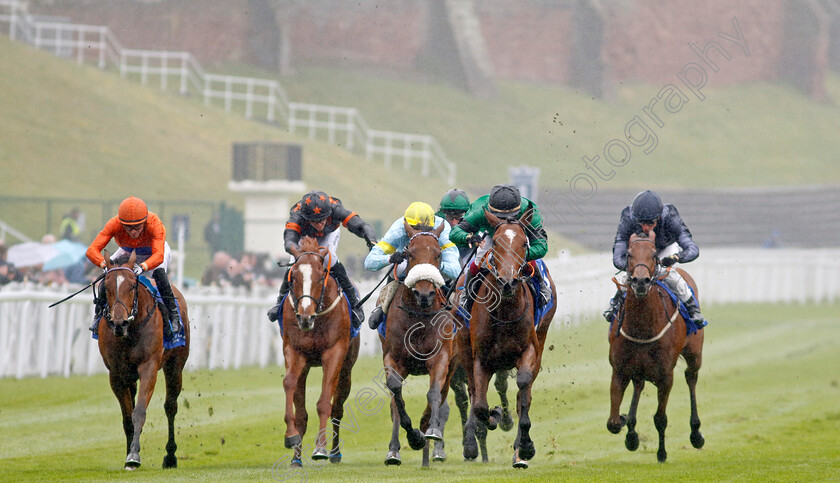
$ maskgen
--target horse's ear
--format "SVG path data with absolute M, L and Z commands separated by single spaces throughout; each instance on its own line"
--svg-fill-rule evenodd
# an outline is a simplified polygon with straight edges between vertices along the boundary
M 128 260 L 125 265 L 133 268 L 134 265 L 136 261 L 136 253 L 133 249 L 131 253 L 131 254 L 128 259 Z
M 491 227 L 495 228 L 500 223 L 500 219 L 486 208 L 484 208 L 484 214 L 485 218 L 491 226 Z
M 417 232 L 417 230 L 412 227 L 408 222 L 404 220 L 404 227 L 407 234 L 409 238 L 413 237 Z
M 444 221 L 444 222 L 439 225 L 440 226 L 433 231 L 435 232 L 433 232 L 436 237 L 440 237 L 440 236 L 443 231 L 445 227 L 445 223 L 448 223 Z
M 300 251 L 298 247 L 298 245 L 292 244 L 290 245 L 292 245 L 289 249 L 289 253 L 294 257 L 292 258 L 297 259 L 300 253 Z
M 103 249 L 103 254 L 106 265 L 106 268 L 109 269 L 113 267 L 111 260 L 109 251 L 107 249 Z

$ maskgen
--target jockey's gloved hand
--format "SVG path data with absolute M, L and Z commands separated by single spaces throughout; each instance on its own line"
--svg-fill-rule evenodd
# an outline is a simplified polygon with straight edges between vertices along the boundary
M 476 246 L 480 244 L 481 243 L 483 239 L 480 235 L 476 234 L 471 234 L 466 237 L 466 241 L 468 245 L 472 246 Z
M 372 227 L 367 224 L 363 226 L 363 233 L 364 231 L 363 238 L 364 238 L 368 248 L 370 250 L 377 242 L 376 236 Z
M 400 251 L 397 251 L 392 254 L 391 255 L 389 259 L 389 263 L 394 264 L 398 264 L 402 262 L 405 258 L 404 253 Z
M 673 265 L 678 262 L 679 262 L 679 255 L 675 254 L 663 258 L 661 261 L 661 264 L 666 267 L 669 267 Z
M 140 275 L 143 271 L 141 265 L 137 264 L 135 264 L 133 268 L 133 273 L 134 271 L 135 275 Z

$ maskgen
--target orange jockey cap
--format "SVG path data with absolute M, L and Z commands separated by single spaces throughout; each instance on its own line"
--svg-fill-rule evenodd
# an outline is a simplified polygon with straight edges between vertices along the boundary
M 138 225 L 143 223 L 146 221 L 148 214 L 148 210 L 146 205 L 141 199 L 131 196 L 121 202 L 119 207 L 118 216 L 121 223 L 125 225 Z

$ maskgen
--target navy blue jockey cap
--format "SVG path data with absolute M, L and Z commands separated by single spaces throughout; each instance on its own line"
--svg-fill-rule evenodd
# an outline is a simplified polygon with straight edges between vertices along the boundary
M 631 211 L 634 221 L 639 222 L 652 222 L 660 218 L 663 208 L 662 200 L 658 194 L 650 190 L 646 190 L 637 194 L 631 206 Z

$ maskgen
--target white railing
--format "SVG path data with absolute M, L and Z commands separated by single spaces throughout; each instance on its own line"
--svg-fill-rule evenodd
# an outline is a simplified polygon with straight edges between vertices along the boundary
M 87 292 L 51 309 L 47 306 L 78 289 L 67 287 L 51 288 L 15 284 L 0 288 L 0 377 L 19 377 L 100 373 L 104 371 L 97 345 L 87 330 L 92 314 L 91 295 Z M 737 302 L 764 303 L 832 303 L 840 299 L 840 249 L 784 250 L 740 249 L 704 249 L 699 260 L 685 266 L 698 283 L 702 307 Z M 234 368 L 257 365 L 283 365 L 282 342 L 277 325 L 268 323 L 264 313 L 275 302 L 275 290 L 248 292 L 229 289 L 198 288 L 185 291 L 191 324 L 192 346 L 187 368 Z M 558 309 L 552 326 L 555 330 L 586 322 L 605 323 L 600 315 L 616 289 L 609 279 L 615 274 L 609 253 L 563 257 L 546 260 L 558 290 Z M 381 352 L 378 336 L 365 325 L 362 329 L 361 356 L 372 356 Z M 359 286 L 360 293 L 365 294 L 374 286 L 372 281 Z M 366 314 L 372 309 L 376 299 L 375 295 L 364 304 Z M 712 318 L 710 328 L 718 322 Z
M 39 22 L 26 13 L 22 3 L 11 0 L 0 0 L 0 27 L 8 25 L 7 31 L 11 39 L 22 41 L 65 58 L 75 57 L 78 63 L 95 62 L 101 70 L 113 65 L 123 77 L 138 80 L 145 85 L 156 82 L 163 91 L 176 86 L 179 93 L 186 96 L 192 93 L 202 97 L 206 105 L 220 105 L 228 112 L 240 112 L 247 118 L 285 124 L 290 132 L 305 131 L 310 138 L 318 138 L 361 154 L 368 159 L 380 159 L 390 168 L 393 161 L 402 161 L 403 169 L 418 169 L 423 176 L 437 176 L 445 179 L 450 186 L 455 184 L 456 168 L 435 139 L 431 136 L 370 129 L 358 109 L 350 108 L 290 102 L 281 85 L 273 80 L 206 73 L 191 53 L 150 50 L 135 50 L 123 48 L 108 27 L 55 22 Z

